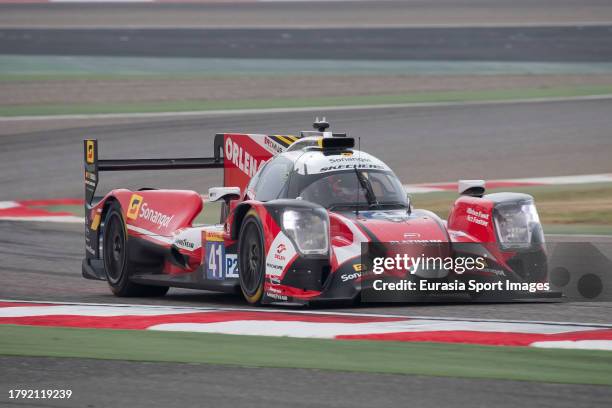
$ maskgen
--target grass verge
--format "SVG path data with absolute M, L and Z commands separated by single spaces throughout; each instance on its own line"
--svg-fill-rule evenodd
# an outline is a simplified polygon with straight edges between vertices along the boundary
M 312 76 L 337 75 L 557 75 L 570 74 L 574 75 L 607 74 L 612 73 L 612 64 L 604 62 L 597 63 L 537 62 L 456 61 L 342 60 L 317 59 L 316 65 L 310 59 L 231 58 L 146 57 L 108 56 L 79 56 L 7 55 L 0 55 L 0 81 L 29 81 L 78 78 L 91 80 L 113 78 L 178 78 L 191 77 L 282 76 L 307 75 Z
M 561 383 L 612 385 L 612 353 L 601 351 L 540 349 L 522 347 L 500 347 L 431 343 L 416 343 L 304 339 L 195 333 L 59 328 L 4 325 L 0 329 L 0 355 L 67 357 L 138 361 L 199 363 L 267 367 L 281 367 L 419 375 L 518 380 Z
M 48 115 L 83 114 L 140 113 L 178 112 L 217 110 L 246 109 L 348 106 L 440 102 L 460 102 L 497 101 L 554 97 L 565 97 L 612 94 L 612 86 L 586 86 L 584 87 L 499 90 L 434 92 L 390 95 L 371 95 L 307 98 L 286 98 L 239 100 L 191 101 L 171 101 L 140 103 L 97 103 L 74 105 L 51 104 L 47 105 L 0 106 L 0 117 Z

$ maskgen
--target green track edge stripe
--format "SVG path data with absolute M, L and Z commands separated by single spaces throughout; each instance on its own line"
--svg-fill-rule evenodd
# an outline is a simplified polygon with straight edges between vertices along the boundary
M 158 362 L 199 363 L 244 366 L 306 368 L 328 370 L 473 378 L 500 379 L 561 383 L 612 385 L 612 353 L 607 351 L 570 350 L 465 345 L 457 344 L 327 340 L 278 337 L 246 336 L 200 333 L 44 327 L 5 325 L 0 327 L 0 355 L 62 357 Z

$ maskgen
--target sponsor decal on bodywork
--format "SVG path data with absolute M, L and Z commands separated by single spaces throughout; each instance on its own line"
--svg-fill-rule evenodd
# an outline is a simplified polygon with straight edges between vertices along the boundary
M 177 247 L 184 250 L 193 251 L 202 247 L 202 228 L 186 228 L 175 232 L 173 244 Z
M 219 229 L 206 231 L 202 231 L 202 238 L 205 245 L 202 262 L 204 267 L 205 277 L 210 280 L 218 280 L 235 279 L 239 277 L 238 270 L 238 259 L 237 254 L 227 253 L 225 245 L 224 234 L 221 226 Z
M 236 142 L 231 137 L 227 137 L 225 141 L 225 159 L 230 161 L 245 174 L 249 177 L 253 177 L 260 167 L 265 161 L 263 160 L 259 160 L 248 152 L 243 146 Z
M 173 243 L 177 246 L 181 248 L 193 250 L 196 244 L 184 238 L 181 239 L 177 240 Z
M 361 277 L 361 272 L 354 272 L 356 273 L 347 274 L 343 274 L 340 276 L 342 282 L 345 282 L 356 279 Z
M 282 254 L 287 250 L 287 246 L 283 243 L 280 243 L 276 248 L 276 253 L 274 254 L 274 258 L 279 261 L 284 261 L 286 260 L 286 256 Z
M 87 171 L 85 171 L 85 184 L 95 188 L 96 186 L 97 178 L 95 173 Z
M 143 197 L 139 195 L 135 194 L 134 193 L 131 197 L 126 216 L 130 219 L 135 220 L 138 218 L 140 207 L 143 201 Z
M 102 211 L 98 209 L 94 215 L 91 222 L 90 229 L 94 231 L 97 231 L 101 222 L 101 216 L 100 211 Z
M 95 160 L 95 150 L 94 141 L 92 140 L 87 140 L 86 145 L 86 162 L 89 164 L 93 164 Z
M 468 216 L 466 217 L 467 221 L 485 227 L 489 226 L 489 222 L 490 214 L 487 212 L 483 212 L 479 210 L 475 209 L 469 206 L 466 211 Z
M 282 301 L 286 301 L 288 300 L 288 296 L 283 294 L 281 290 L 277 288 L 272 287 L 268 287 L 265 293 L 266 296 L 274 300 Z
M 334 165 L 323 167 L 318 171 L 322 173 L 327 172 L 346 170 L 356 169 L 361 170 L 386 170 L 385 166 L 375 165 L 377 164 L 370 164 L 358 163 L 356 164 L 346 164 Z
M 301 156 L 296 164 L 296 168 L 299 174 L 314 174 L 354 169 L 363 170 L 372 170 L 391 171 L 389 167 L 383 162 L 376 158 L 364 152 L 350 156 L 323 156 L 316 152 L 306 152 Z
M 296 141 L 299 139 L 295 136 L 291 135 L 271 135 L 267 138 L 273 141 L 278 145 L 282 146 L 281 152 L 282 151 L 283 151 Z
M 141 207 L 139 217 L 157 225 L 158 230 L 163 227 L 166 229 L 174 217 L 174 215 L 168 215 L 163 213 L 148 206 L 148 205 L 145 201 Z
M 288 265 L 288 264 L 297 254 L 293 244 L 287 236 L 281 231 L 277 235 L 271 245 L 266 258 L 266 276 L 276 283 L 281 277 L 283 272 Z

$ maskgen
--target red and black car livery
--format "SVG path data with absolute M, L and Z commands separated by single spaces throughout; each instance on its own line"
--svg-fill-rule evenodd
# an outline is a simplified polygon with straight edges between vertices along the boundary
M 107 280 L 113 293 L 119 296 L 153 296 L 165 294 L 170 286 L 241 293 L 250 304 L 281 303 L 305 304 L 326 300 L 356 300 L 370 281 L 362 257 L 363 243 L 445 243 L 437 248 L 453 256 L 467 252 L 471 255 L 486 253 L 488 260 L 487 268 L 478 272 L 481 278 L 504 276 L 515 281 L 545 281 L 547 277 L 542 232 L 532 198 L 525 194 L 507 193 L 485 195 L 482 181 L 467 181 L 460 183 L 461 196 L 456 201 L 446 222 L 430 211 L 414 209 L 399 180 L 385 162 L 354 148 L 354 139 L 327 131 L 327 123 L 315 122 L 316 131 L 303 132 L 299 135 L 216 134 L 213 157 L 168 159 L 99 160 L 97 140 L 84 140 L 85 170 L 86 257 L 83 261 L 83 277 Z M 210 188 L 207 200 L 195 191 L 146 189 L 135 191 L 116 189 L 101 197 L 95 196 L 100 171 L 205 169 L 224 168 L 224 186 Z M 207 202 L 222 202 L 220 222 L 212 225 L 197 225 L 194 221 Z M 443 273 L 429 278 L 450 279 Z

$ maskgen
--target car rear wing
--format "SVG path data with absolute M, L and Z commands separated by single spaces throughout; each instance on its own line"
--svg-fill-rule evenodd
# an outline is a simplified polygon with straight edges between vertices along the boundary
M 151 170 L 169 170 L 202 169 L 223 168 L 223 139 L 222 135 L 216 135 L 214 142 L 214 157 L 188 158 L 168 158 L 146 159 L 98 159 L 98 143 L 97 139 L 84 139 L 85 188 L 85 197 L 86 203 L 91 204 L 94 198 L 99 179 L 99 173 L 107 171 L 128 171 Z
M 86 204 L 92 204 L 99 180 L 99 173 L 107 171 L 171 170 L 224 168 L 224 174 L 223 184 L 227 187 L 238 187 L 243 191 L 252 177 L 264 163 L 276 154 L 284 152 L 294 142 L 301 137 L 289 135 L 237 134 L 231 133 L 220 133 L 215 135 L 213 157 L 187 158 L 131 159 L 98 159 L 98 141 L 94 139 L 84 139 L 85 195 Z

